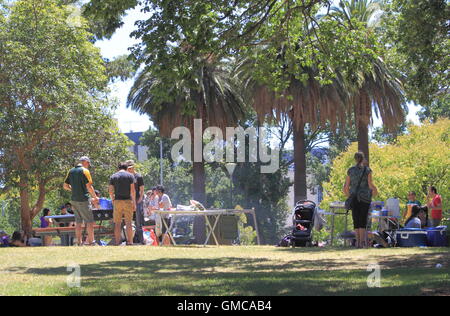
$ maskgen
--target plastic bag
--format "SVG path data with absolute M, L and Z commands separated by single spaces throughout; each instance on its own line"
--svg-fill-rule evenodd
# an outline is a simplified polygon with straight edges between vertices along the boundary
M 315 213 L 314 225 L 314 229 L 317 231 L 321 231 L 327 223 L 325 218 L 317 211 Z
M 153 229 L 144 229 L 143 233 L 144 237 L 144 241 L 145 245 L 158 246 L 158 240 L 155 233 Z

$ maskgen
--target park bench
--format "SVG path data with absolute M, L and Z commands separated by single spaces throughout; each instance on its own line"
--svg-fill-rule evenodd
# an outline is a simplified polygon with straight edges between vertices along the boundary
M 61 237 L 62 236 L 75 236 L 75 227 L 50 227 L 46 228 L 37 228 L 33 229 L 33 232 L 36 237 L 55 236 Z M 94 232 L 96 236 L 110 235 L 112 230 L 100 225 L 95 225 L 94 228 Z M 84 233 L 86 233 L 85 229 L 84 228 Z

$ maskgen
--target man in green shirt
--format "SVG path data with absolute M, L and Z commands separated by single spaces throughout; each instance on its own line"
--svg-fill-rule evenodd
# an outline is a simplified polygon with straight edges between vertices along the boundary
M 86 225 L 88 235 L 86 244 L 91 245 L 95 245 L 94 236 L 94 224 L 95 222 L 92 211 L 89 205 L 89 197 L 91 197 L 93 205 L 98 205 L 99 200 L 95 193 L 93 186 L 92 178 L 89 169 L 91 164 L 89 157 L 82 157 L 78 160 L 81 162 L 77 166 L 70 170 L 64 182 L 64 189 L 72 192 L 72 201 L 71 201 L 76 221 L 76 236 L 79 246 L 83 245 L 82 232 L 82 227 L 83 221 Z

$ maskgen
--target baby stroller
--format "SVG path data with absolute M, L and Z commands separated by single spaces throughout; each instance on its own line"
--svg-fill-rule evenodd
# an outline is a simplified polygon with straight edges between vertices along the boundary
M 297 202 L 294 210 L 293 219 L 293 224 L 294 226 L 292 236 L 291 245 L 294 247 L 308 247 L 312 245 L 312 242 L 314 223 L 316 208 L 316 204 L 311 201 L 306 200 Z

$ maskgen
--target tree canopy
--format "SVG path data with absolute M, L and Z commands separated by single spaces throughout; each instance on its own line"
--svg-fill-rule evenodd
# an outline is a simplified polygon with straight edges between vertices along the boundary
M 404 77 L 409 99 L 427 108 L 436 108 L 436 103 L 446 98 L 446 109 L 449 107 L 448 95 L 450 86 L 450 79 L 448 70 L 450 66 L 450 58 L 448 53 L 450 49 L 449 31 L 450 27 L 448 19 L 450 12 L 450 8 L 447 0 L 435 0 L 431 1 L 419 0 L 389 0 L 385 8 L 386 12 L 384 16 L 381 31 L 384 35 L 382 39 L 388 49 L 389 62 L 393 64 L 395 69 Z
M 113 120 L 109 109 L 110 101 L 107 97 L 107 79 L 104 62 L 99 51 L 90 40 L 92 38 L 83 19 L 76 26 L 68 21 L 72 13 L 71 8 L 60 5 L 59 1 L 51 0 L 18 0 L 4 14 L 0 26 L 0 161 L 1 170 L 0 181 L 7 189 L 17 190 L 21 200 L 22 222 L 25 231 L 29 234 L 31 227 L 31 220 L 41 209 L 49 190 L 61 187 L 64 176 L 80 156 L 89 155 L 96 162 L 98 173 L 113 171 L 119 159 L 128 157 L 127 140 L 118 130 L 117 123 Z

